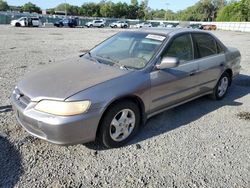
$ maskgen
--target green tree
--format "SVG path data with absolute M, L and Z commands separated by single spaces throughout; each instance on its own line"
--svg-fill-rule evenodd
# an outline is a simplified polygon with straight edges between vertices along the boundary
M 9 10 L 9 6 L 6 1 L 0 0 L 0 11 L 5 11 Z
M 105 3 L 104 3 L 100 5 L 100 12 L 101 16 L 106 17 L 114 17 L 114 8 L 113 10 L 114 6 L 114 3 L 110 1 Z
M 154 19 L 164 19 L 165 17 L 165 13 L 167 12 L 163 9 L 159 9 L 161 10 L 152 10 L 151 12 L 153 16 Z
M 138 18 L 141 19 L 147 20 L 149 16 L 149 15 L 148 0 L 142 0 L 139 7 L 138 12 Z
M 113 4 L 112 10 L 113 9 L 112 13 L 113 13 L 112 17 L 119 18 L 127 18 L 128 7 L 127 3 L 117 2 L 119 3 Z
M 34 4 L 30 2 L 29 2 L 25 4 L 21 7 L 21 9 L 23 12 L 27 12 L 34 13 L 32 12 L 40 13 L 41 11 L 40 7 L 39 7 Z
M 138 0 L 131 0 L 131 5 L 133 6 L 137 6 L 138 8 L 139 2 L 138 4 Z
M 100 8 L 100 4 L 92 3 L 84 3 L 81 7 L 79 13 L 79 14 L 83 16 L 96 17 L 101 17 L 100 10 L 101 6 Z
M 80 8 L 78 6 L 74 6 L 69 4 L 61 3 L 63 4 L 59 4 L 55 9 L 57 11 L 63 11 L 67 10 L 66 11 L 68 15 L 79 15 L 80 11 Z
M 223 8 L 219 11 L 218 16 L 216 20 L 219 21 L 250 21 L 250 0 L 242 0 L 238 2 L 233 2 L 229 4 Z

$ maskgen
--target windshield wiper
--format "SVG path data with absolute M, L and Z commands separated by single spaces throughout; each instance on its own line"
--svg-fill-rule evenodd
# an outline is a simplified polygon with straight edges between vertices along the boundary
M 129 70 L 129 68 L 125 65 L 121 65 L 121 67 L 127 69 L 125 70 Z
M 90 51 L 87 52 L 87 54 L 90 55 L 88 56 L 92 58 L 92 56 Z
M 111 57 L 104 55 L 106 56 L 98 55 L 98 57 L 109 60 L 110 62 L 110 59 L 112 63 L 119 64 L 119 61 Z
M 95 58 L 92 56 L 90 51 L 87 52 L 87 53 L 89 57 L 89 59 L 96 62 L 96 63 L 100 63 L 101 64 L 100 60 L 99 62 L 97 58 Z
M 120 64 L 119 61 L 113 58 L 108 56 L 104 56 L 98 55 L 98 57 L 111 61 L 112 63 L 120 67 L 121 68 L 126 68 L 124 69 L 129 70 L 127 66 Z

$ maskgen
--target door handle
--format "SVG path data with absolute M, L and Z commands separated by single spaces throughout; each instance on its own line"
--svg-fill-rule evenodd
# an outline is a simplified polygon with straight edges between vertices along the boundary
M 195 69 L 193 72 L 192 70 L 189 74 L 189 76 L 194 76 L 197 72 Z

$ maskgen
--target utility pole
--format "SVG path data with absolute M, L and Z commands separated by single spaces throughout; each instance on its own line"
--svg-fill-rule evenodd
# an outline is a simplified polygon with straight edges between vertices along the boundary
M 65 17 L 67 17 L 67 4 L 66 0 L 65 1 Z
M 166 8 L 165 19 L 166 21 L 167 17 L 168 8 L 170 4 L 168 3 L 166 3 Z

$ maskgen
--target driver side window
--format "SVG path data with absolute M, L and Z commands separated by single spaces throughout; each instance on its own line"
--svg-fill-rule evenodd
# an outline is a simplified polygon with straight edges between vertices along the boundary
M 175 38 L 171 43 L 169 47 L 167 49 L 163 54 L 163 57 L 175 57 L 179 59 L 180 63 L 184 63 L 186 62 L 194 59 L 193 47 L 192 43 L 191 36 L 190 34 L 185 34 Z

